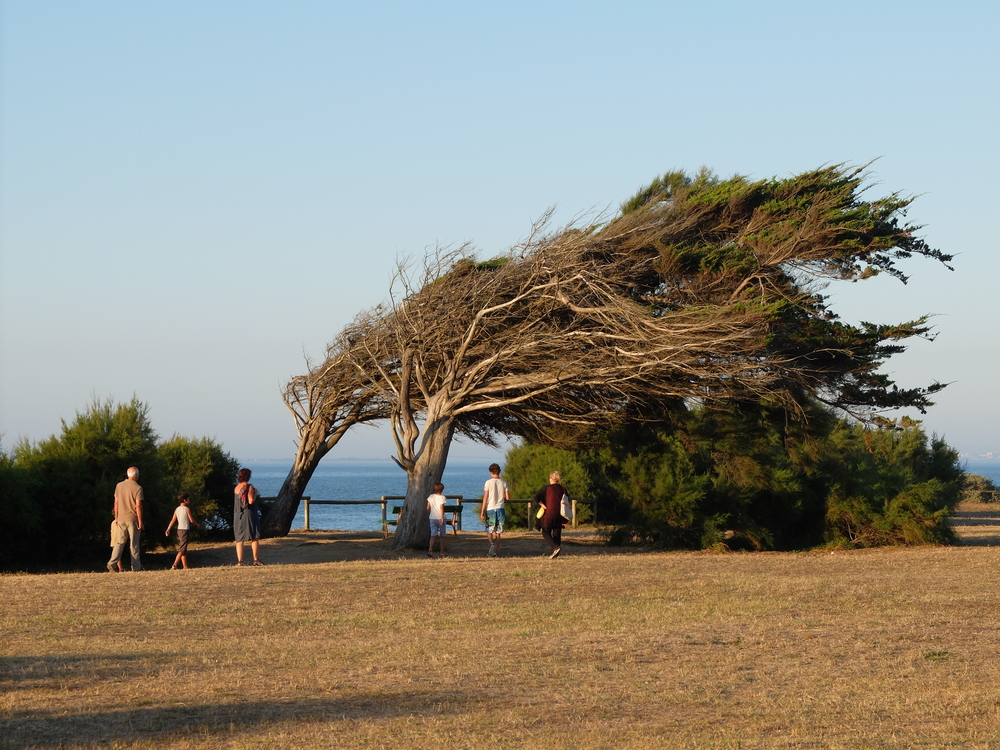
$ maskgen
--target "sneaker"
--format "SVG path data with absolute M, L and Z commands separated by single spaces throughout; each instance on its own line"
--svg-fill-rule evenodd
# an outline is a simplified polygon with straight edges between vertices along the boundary
M 491 542 L 488 552 L 488 556 L 494 557 L 498 556 L 495 550 L 495 544 Z
M 113 565 L 109 563 L 106 567 L 107 567 L 108 571 L 112 573 L 116 573 L 118 572 L 117 568 Z
M 550 554 L 550 559 L 553 559 L 560 555 L 561 549 L 562 548 L 557 548 Z

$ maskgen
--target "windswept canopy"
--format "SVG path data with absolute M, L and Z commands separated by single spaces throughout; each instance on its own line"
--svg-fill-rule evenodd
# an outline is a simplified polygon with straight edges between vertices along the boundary
M 812 398 L 861 416 L 900 406 L 926 407 L 938 385 L 902 390 L 877 369 L 911 337 L 929 335 L 926 318 L 887 325 L 850 325 L 838 319 L 821 293 L 824 279 L 861 280 L 884 272 L 906 281 L 898 262 L 917 254 L 947 263 L 951 258 L 927 246 L 903 220 L 910 199 L 894 195 L 866 202 L 863 170 L 834 166 L 784 179 L 759 180 L 668 173 L 635 195 L 612 219 L 548 232 L 543 220 L 530 238 L 503 256 L 481 263 L 467 247 L 431 254 L 417 276 L 400 267 L 390 301 L 359 316 L 329 348 L 327 360 L 290 384 L 285 399 L 296 414 L 301 437 L 314 430 L 327 440 L 346 424 L 389 417 L 396 442 L 398 463 L 414 477 L 426 455 L 444 462 L 448 449 L 430 448 L 428 437 L 449 442 L 456 431 L 487 442 L 498 434 L 524 436 L 536 442 L 553 441 L 569 428 L 644 416 L 680 399 L 770 399 L 793 409 Z

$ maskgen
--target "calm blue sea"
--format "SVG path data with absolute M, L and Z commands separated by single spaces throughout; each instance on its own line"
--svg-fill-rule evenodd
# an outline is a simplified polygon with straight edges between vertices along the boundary
M 391 461 L 373 460 L 328 459 L 320 463 L 304 492 L 314 500 L 379 500 L 382 495 L 404 495 L 406 490 L 406 474 Z M 310 505 L 310 528 L 361 531 L 381 531 L 381 506 L 376 505 L 336 506 Z M 442 480 L 447 495 L 462 495 L 466 499 L 480 499 L 485 481 L 489 478 L 488 468 L 490 460 L 451 459 L 448 463 Z M 249 462 L 245 464 L 252 472 L 251 481 L 262 496 L 275 496 L 291 468 L 291 462 Z M 465 530 L 472 530 L 479 521 L 477 513 L 465 513 L 463 519 Z M 302 504 L 292 525 L 293 529 L 304 528 L 304 510 Z

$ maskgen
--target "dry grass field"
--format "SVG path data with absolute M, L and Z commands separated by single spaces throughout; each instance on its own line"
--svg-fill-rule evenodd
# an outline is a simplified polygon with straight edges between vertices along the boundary
M 383 540 L 343 534 L 299 534 L 263 545 L 264 568 L 234 568 L 231 547 L 193 549 L 191 571 L 155 570 L 171 562 L 167 556 L 146 556 L 148 571 L 138 574 L 65 574 L 0 576 L 0 748 L 508 748 L 1000 748 L 1000 546 L 1000 507 L 977 505 L 961 509 L 964 546 L 844 552 L 740 554 L 615 552 L 597 546 L 583 533 L 564 546 L 565 557 L 549 561 L 537 534 L 513 538 L 501 560 L 488 559 L 481 534 L 450 536 L 452 556 L 435 561 L 416 554 L 396 558 Z

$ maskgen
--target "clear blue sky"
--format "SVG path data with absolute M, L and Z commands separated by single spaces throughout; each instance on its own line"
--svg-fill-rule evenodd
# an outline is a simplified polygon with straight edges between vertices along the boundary
M 909 286 L 884 278 L 835 292 L 845 318 L 887 322 L 935 312 L 939 338 L 891 361 L 888 368 L 903 386 L 951 381 L 924 424 L 966 453 L 1000 452 L 997 326 L 1000 307 L 997 238 L 989 228 L 1000 198 L 1000 2 L 612 2 L 404 3 L 1 0 L 0 16 L 0 448 L 50 436 L 95 398 L 146 401 L 159 434 L 214 437 L 239 459 L 292 456 L 296 433 L 279 391 L 357 312 L 384 300 L 397 257 L 422 255 L 428 246 L 472 241 L 488 255 L 525 237 L 533 220 L 556 204 L 558 221 L 616 205 L 660 172 L 709 166 L 723 175 L 785 176 L 829 163 L 873 164 L 874 192 L 920 195 L 909 213 L 932 245 L 958 255 L 954 274 L 928 261 L 908 263 Z M 335 456 L 385 456 L 392 451 L 387 431 L 367 428 L 345 440 Z M 453 456 L 492 455 L 476 445 L 459 445 Z

